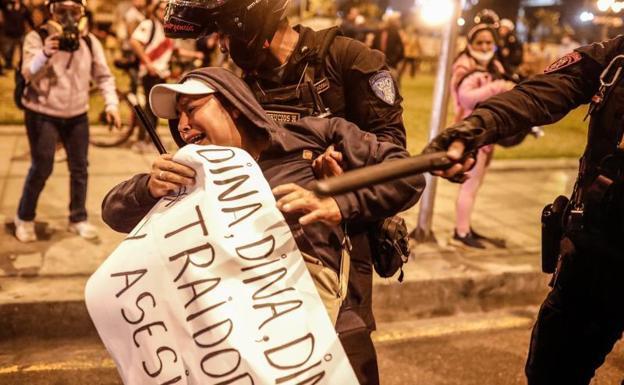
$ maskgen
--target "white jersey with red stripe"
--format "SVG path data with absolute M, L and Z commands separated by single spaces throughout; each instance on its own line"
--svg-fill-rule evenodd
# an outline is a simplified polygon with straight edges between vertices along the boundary
M 132 38 L 144 44 L 148 44 L 144 47 L 146 55 L 150 58 L 160 77 L 165 78 L 169 76 L 170 72 L 170 63 L 174 48 L 174 44 L 173 40 L 166 37 L 162 23 L 153 18 L 142 21 L 132 34 Z M 142 62 L 139 71 L 139 76 L 142 77 L 147 74 L 147 69 Z M 150 38 L 153 32 L 153 37 L 150 42 Z

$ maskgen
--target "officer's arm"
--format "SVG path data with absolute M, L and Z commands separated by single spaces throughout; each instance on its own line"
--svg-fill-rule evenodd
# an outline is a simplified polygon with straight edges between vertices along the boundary
M 116 186 L 107 194 L 102 203 L 102 218 L 106 224 L 116 231 L 125 233 L 129 233 L 151 209 L 158 201 L 150 195 L 147 185 L 149 178 L 149 174 L 139 174 L 128 180 L 123 182 Z
M 340 44 L 346 44 L 338 55 L 343 72 L 342 77 L 345 89 L 345 105 L 346 119 L 354 123 L 363 130 L 375 134 L 379 140 L 393 143 L 403 147 L 406 147 L 406 134 L 402 118 L 403 110 L 401 106 L 402 98 L 385 62 L 385 56 L 379 51 L 369 49 L 359 41 L 342 39 L 337 38 Z
M 575 52 L 566 59 L 571 63 L 558 69 L 556 64 L 548 73 L 535 76 L 523 82 L 512 90 L 502 94 L 495 96 L 480 104 L 470 117 L 473 122 L 489 130 L 495 130 L 496 135 L 492 137 L 496 140 L 508 137 L 534 126 L 549 124 L 556 122 L 565 116 L 568 112 L 582 104 L 588 103 L 599 87 L 599 76 L 603 69 L 601 64 L 588 55 Z
M 418 200 L 425 186 L 425 179 L 421 174 L 373 186 L 333 197 L 337 202 L 344 221 L 361 220 L 371 221 L 384 218 L 405 210 L 414 205 Z M 375 164 L 394 159 L 404 158 L 410 156 L 405 149 L 392 143 L 380 141 L 375 135 L 358 129 L 354 124 L 339 118 L 334 118 L 327 122 L 328 134 L 326 140 L 330 143 L 335 143 L 336 149 L 342 153 L 345 170 L 349 170 Z

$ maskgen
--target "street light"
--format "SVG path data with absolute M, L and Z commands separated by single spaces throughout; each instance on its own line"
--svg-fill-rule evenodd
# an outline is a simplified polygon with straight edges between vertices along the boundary
M 586 11 L 585 11 L 580 14 L 579 18 L 581 21 L 582 22 L 588 22 L 593 20 L 594 18 L 594 14 L 590 12 Z
M 429 26 L 440 26 L 450 21 L 453 16 L 456 2 L 452 0 L 417 0 L 415 5 L 419 8 L 421 20 Z
M 606 12 L 611 6 L 614 2 L 614 0 L 598 0 L 597 5 L 598 10 L 602 12 Z

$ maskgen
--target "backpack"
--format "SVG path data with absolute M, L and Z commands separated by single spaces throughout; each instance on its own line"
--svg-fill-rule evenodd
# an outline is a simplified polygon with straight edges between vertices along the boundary
M 20 109 L 24 111 L 24 106 L 22 102 L 22 98 L 26 89 L 29 85 L 22 73 L 23 57 L 23 47 L 18 65 L 15 69 L 14 80 L 14 90 L 13 97 L 15 105 Z M 92 57 L 93 57 L 92 42 L 91 38 L 87 35 L 81 37 L 85 42 L 87 46 Z M 48 35 L 48 30 L 39 27 L 36 31 L 39 35 L 43 43 Z

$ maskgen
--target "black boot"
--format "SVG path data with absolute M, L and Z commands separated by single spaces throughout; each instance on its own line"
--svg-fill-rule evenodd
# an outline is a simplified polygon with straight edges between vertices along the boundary
M 474 238 L 478 240 L 484 241 L 489 243 L 498 248 L 506 248 L 506 243 L 505 239 L 500 238 L 488 237 L 484 235 L 477 233 L 471 226 L 470 231 Z
M 466 246 L 479 249 L 485 249 L 485 245 L 478 239 L 475 236 L 471 231 L 463 237 L 458 234 L 456 228 L 453 236 L 453 240 L 460 242 L 465 246 Z

